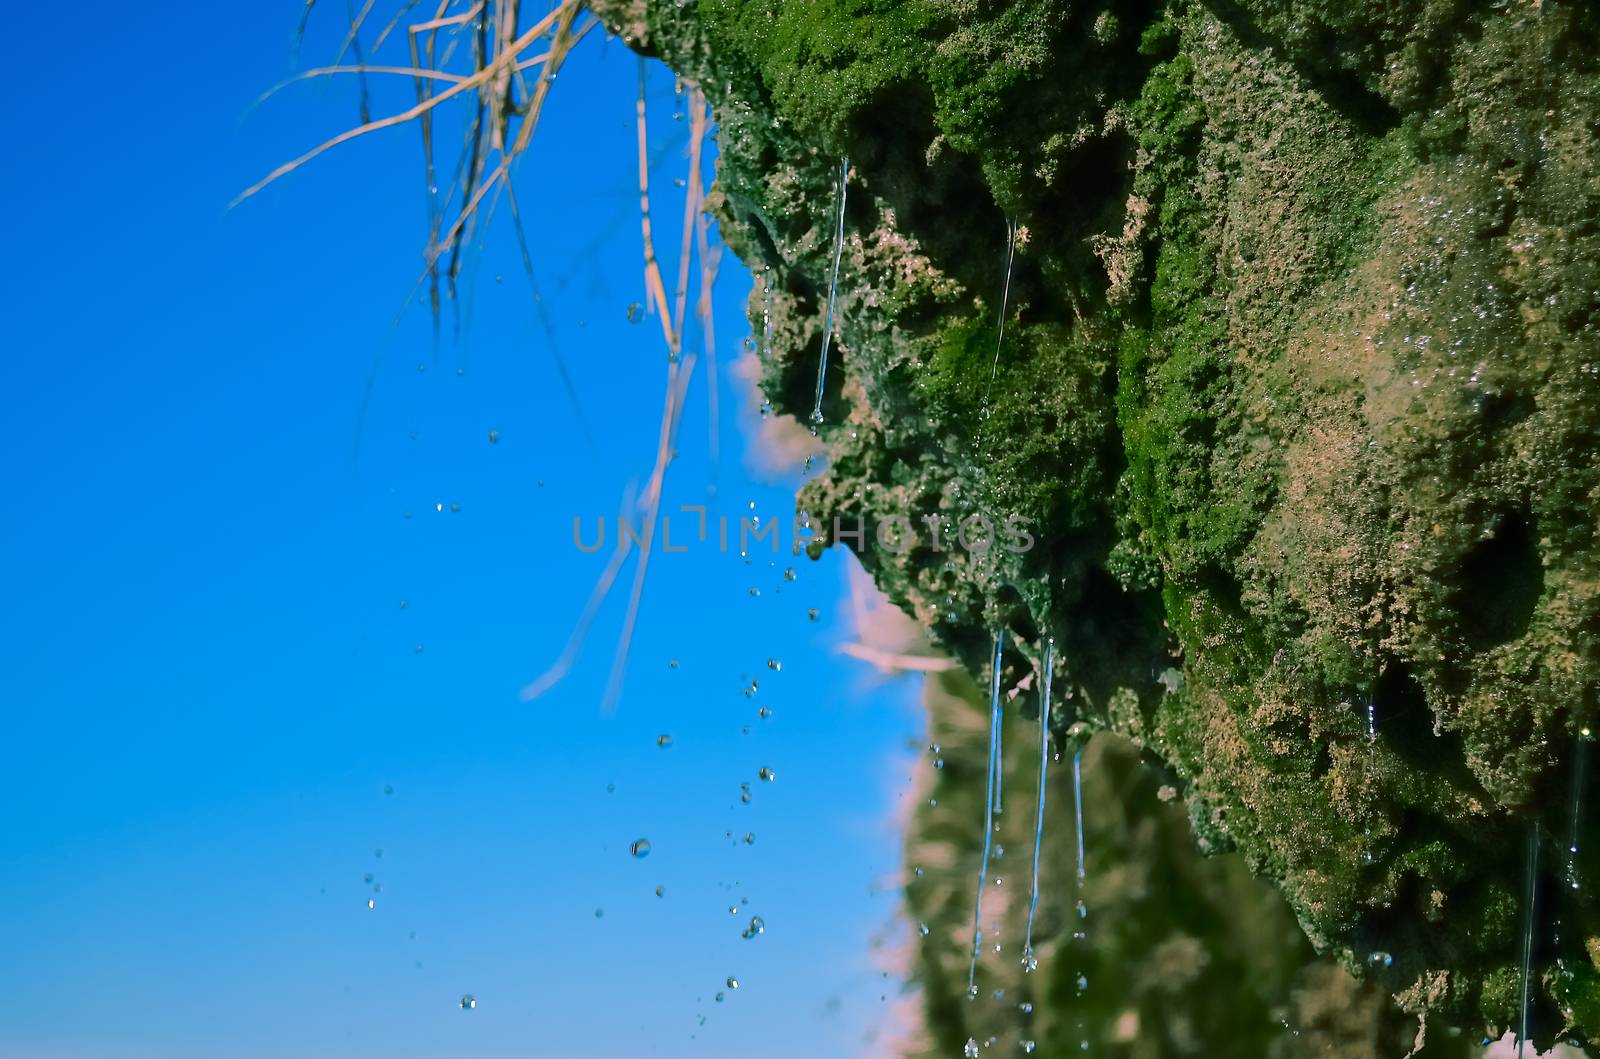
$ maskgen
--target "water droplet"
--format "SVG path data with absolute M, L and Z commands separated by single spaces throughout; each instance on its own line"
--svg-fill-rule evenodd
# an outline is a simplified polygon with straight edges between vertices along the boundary
M 937 758 L 933 761 L 932 765 L 935 770 L 942 770 L 944 767 L 944 762 L 942 758 Z
M 763 719 L 771 718 L 772 710 L 768 707 L 760 707 L 758 710 L 758 716 Z
M 920 936 L 926 937 L 930 934 L 930 929 L 926 923 L 919 923 L 917 928 Z
M 1022 1043 L 1022 1047 L 1025 1053 L 1032 1053 L 1035 1049 L 1036 1046 L 1034 1041 L 1030 1040 L 1024 1040 Z
M 743 837 L 743 842 L 747 845 L 753 845 L 754 839 L 753 832 L 747 832 Z
M 963 1056 L 967 1059 L 975 1059 L 979 1054 L 979 1047 L 974 1037 L 968 1039 L 963 1051 Z
M 1031 1015 L 1033 1011 L 1033 1005 L 1029 1002 L 1024 1002 L 1017 1005 L 1020 1012 L 1026 1015 Z
M 725 998 L 725 994 L 720 991 L 716 993 L 714 998 L 715 1002 L 720 1003 L 724 1002 Z
M 462 1010 L 471 1010 L 475 1009 L 477 1001 L 474 995 L 470 994 L 464 994 L 460 999 L 459 1004 Z
M 614 783 L 608 783 L 606 786 L 606 792 L 609 794 L 614 792 L 615 788 Z
M 785 568 L 784 575 L 784 579 L 791 582 L 795 581 L 797 577 L 796 571 L 793 567 Z
M 1376 971 L 1386 970 L 1392 965 L 1393 961 L 1391 954 L 1383 951 L 1375 951 L 1368 956 L 1367 963 L 1368 967 Z
M 496 430 L 490 430 L 488 433 L 488 440 L 493 444 L 497 444 L 500 439 L 500 433 Z
M 629 323 L 635 324 L 639 323 L 644 319 L 645 313 L 643 308 L 640 304 L 635 302 L 630 304 L 627 308 L 627 319 Z
M 673 740 L 670 734 L 663 734 L 658 736 L 657 741 L 658 747 L 665 749 L 671 748 Z
M 815 622 L 818 618 L 818 608 L 809 608 L 808 615 L 809 620 Z
M 781 660 L 774 658 L 769 658 L 766 664 L 769 669 L 775 671 L 781 671 L 782 665 Z
M 366 907 L 370 910 L 375 909 L 375 901 L 372 899 L 368 899 L 366 903 Z
M 1088 981 L 1086 977 L 1080 974 L 1077 978 L 1075 983 L 1078 994 L 1082 994 L 1087 989 Z
M 664 897 L 665 891 L 663 886 L 657 886 L 654 890 L 655 895 L 659 898 Z
M 597 919 L 603 918 L 604 912 L 603 908 L 596 908 L 594 911 L 594 917 Z
M 633 842 L 630 847 L 631 854 L 636 858 L 642 858 L 647 856 L 651 851 L 651 844 L 647 838 L 640 838 Z
M 758 778 L 763 781 L 770 782 L 775 781 L 775 771 L 767 767 L 761 767 L 758 772 Z
M 383 789 L 383 793 L 387 796 L 392 796 L 394 789 L 392 785 L 386 784 Z
M 726 982 L 727 987 L 731 990 L 736 990 L 740 988 L 740 984 L 736 978 L 731 975 L 727 977 Z
M 759 915 L 752 916 L 747 928 L 741 936 L 747 940 L 764 933 L 765 925 L 763 919 Z

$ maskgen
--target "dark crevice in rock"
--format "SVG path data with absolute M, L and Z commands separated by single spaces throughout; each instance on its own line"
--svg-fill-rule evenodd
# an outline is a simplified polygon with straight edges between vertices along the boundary
M 1486 651 L 1526 636 L 1544 590 L 1544 571 L 1539 552 L 1535 527 L 1524 513 L 1513 511 L 1497 515 L 1492 521 L 1491 534 L 1473 546 L 1461 563 L 1454 602 L 1459 615 L 1465 640 L 1473 651 Z

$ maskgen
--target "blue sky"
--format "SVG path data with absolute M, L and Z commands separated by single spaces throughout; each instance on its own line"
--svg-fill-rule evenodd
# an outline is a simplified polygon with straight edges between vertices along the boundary
M 868 939 L 892 920 L 900 843 L 888 826 L 920 728 L 912 683 L 870 684 L 840 656 L 844 558 L 657 556 L 620 709 L 606 717 L 598 706 L 623 608 L 608 606 L 568 681 L 530 705 L 517 692 L 556 657 L 604 560 L 572 549 L 571 517 L 613 514 L 626 485 L 648 475 L 666 370 L 658 328 L 626 320 L 642 293 L 633 171 L 634 58 L 596 34 L 565 70 L 519 184 L 551 316 L 595 436 L 585 443 L 533 314 L 508 229 L 487 240 L 462 331 L 433 348 L 426 309 L 401 310 L 421 267 L 424 210 L 416 131 L 406 128 L 348 145 L 231 211 L 225 206 L 243 187 L 356 118 L 353 85 L 299 85 L 250 110 L 253 99 L 288 74 L 299 0 L 202 9 L 77 7 L 70 47 L 59 14 L 38 6 L 13 13 L 18 104 L 0 114 L 12 161 L 0 174 L 13 246 L 5 261 L 8 414 L 0 419 L 6 497 L 0 711 L 0 1057 L 730 1056 L 854 1055 L 899 988 L 874 969 Z M 727 257 L 717 291 L 722 460 L 710 463 L 704 379 L 696 379 L 666 505 L 707 503 L 726 513 L 788 513 L 799 472 L 775 483 L 750 478 L 729 364 L 743 341 L 749 276 Z M 672 76 L 652 70 L 653 124 L 669 167 L 656 182 L 662 217 L 673 219 Z M 303 53 L 307 65 L 332 60 L 341 26 L 320 10 Z M 740 938 L 752 913 L 768 924 L 759 939 Z

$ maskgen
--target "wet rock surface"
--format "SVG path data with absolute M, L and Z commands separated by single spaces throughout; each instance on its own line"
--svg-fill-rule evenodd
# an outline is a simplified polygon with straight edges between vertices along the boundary
M 805 419 L 811 411 L 832 262 L 838 164 L 850 159 L 836 326 L 822 406 L 826 462 L 800 498 L 818 528 L 866 526 L 852 546 L 885 591 L 979 674 L 995 628 L 1008 630 L 1007 682 L 1029 672 L 1047 635 L 1060 653 L 1054 723 L 1111 730 L 1172 774 L 1202 850 L 1231 851 L 1279 888 L 1310 943 L 1365 976 L 1374 952 L 1392 955 L 1379 984 L 1410 1011 L 1494 1037 L 1519 1019 L 1528 834 L 1536 834 L 1533 988 L 1537 1039 L 1600 1034 L 1600 914 L 1588 896 L 1596 873 L 1574 751 L 1596 714 L 1600 623 L 1600 64 L 1600 16 L 1590 4 L 1224 0 L 1146 4 L 704 0 L 690 4 L 598 1 L 594 10 L 632 45 L 698 82 L 717 108 L 720 162 L 712 204 L 728 242 L 758 276 L 751 317 L 771 308 L 762 387 L 777 410 Z M 1008 221 L 1017 226 L 1002 344 L 998 312 L 1006 282 Z

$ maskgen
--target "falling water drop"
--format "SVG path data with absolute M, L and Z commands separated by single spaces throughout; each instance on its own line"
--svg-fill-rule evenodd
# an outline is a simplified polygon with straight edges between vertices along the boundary
M 475 1009 L 477 1001 L 474 995 L 470 994 L 465 994 L 460 998 L 459 1005 L 462 1010 L 471 1010 Z
M 736 978 L 730 975 L 726 979 L 726 984 L 729 990 L 737 990 L 740 986 L 740 984 Z
M 968 997 L 976 998 L 975 974 L 982 943 L 982 907 L 994 827 L 996 775 L 1002 765 L 998 755 L 1002 713 L 1000 694 L 1001 670 L 1004 632 L 997 630 L 995 634 L 991 686 L 991 715 L 987 787 L 985 802 L 984 837 L 974 914 L 972 947 L 969 968 Z
M 1385 971 L 1392 966 L 1393 959 L 1390 953 L 1383 951 L 1375 951 L 1367 957 L 1367 966 L 1375 972 Z
M 964 1047 L 963 1056 L 967 1059 L 975 1059 L 979 1054 L 979 1047 L 975 1038 L 969 1038 Z
M 841 159 L 837 187 L 837 218 L 832 269 L 828 293 L 827 306 L 819 363 L 814 407 L 810 417 L 812 424 L 819 424 L 823 421 L 822 404 L 825 387 L 828 355 L 833 335 L 837 286 L 844 234 L 845 212 L 849 164 L 847 159 Z
M 632 843 L 630 847 L 630 852 L 633 857 L 638 858 L 643 858 L 649 855 L 651 851 L 651 844 L 647 838 L 639 838 Z
M 768 767 L 761 767 L 758 772 L 758 778 L 763 781 L 770 782 L 775 781 L 775 771 Z
M 627 308 L 627 319 L 629 323 L 634 324 L 640 323 L 644 319 L 645 313 L 643 308 L 639 303 L 635 302 L 630 304 Z
M 1049 733 L 1050 699 L 1053 678 L 1054 644 L 1053 638 L 1047 638 L 1045 648 L 1043 683 L 1040 690 L 1040 751 L 1038 777 L 1038 795 L 1034 833 L 1031 898 L 1028 911 L 1024 949 L 1025 970 L 1031 972 L 1036 966 L 1031 941 L 1031 937 L 1039 893 L 1039 869 L 1046 800 L 1046 785 L 1050 738 Z
M 673 742 L 671 734 L 660 734 L 657 739 L 657 744 L 660 749 L 670 749 Z

